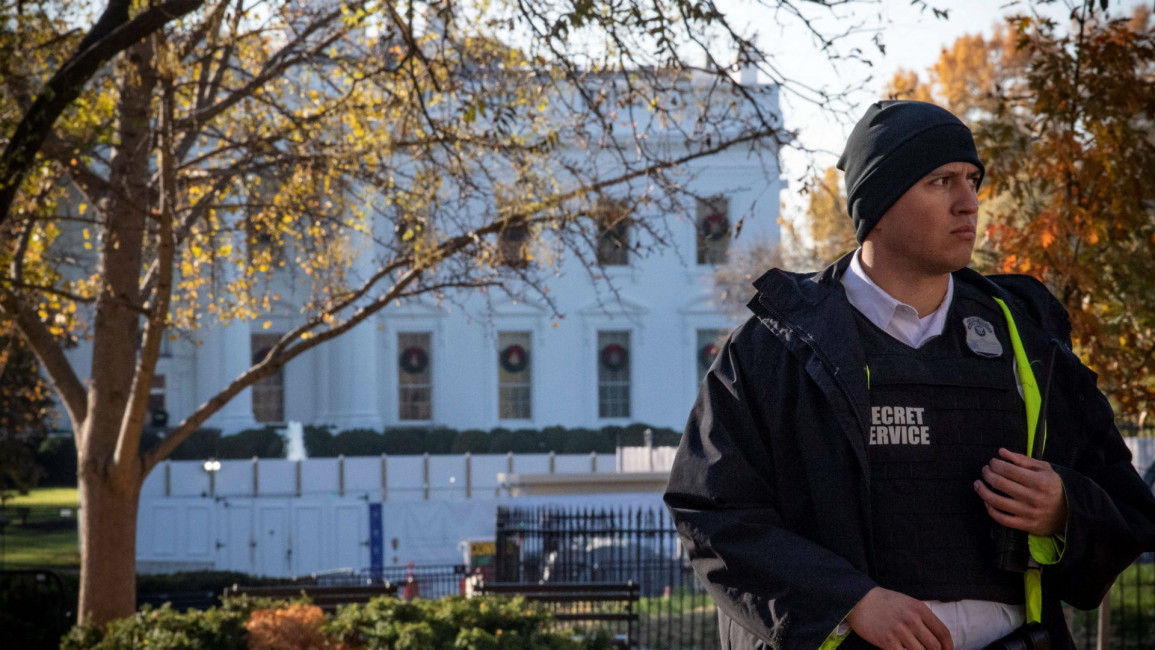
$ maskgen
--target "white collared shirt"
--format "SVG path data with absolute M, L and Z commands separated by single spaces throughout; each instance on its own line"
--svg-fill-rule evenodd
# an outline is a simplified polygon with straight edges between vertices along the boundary
M 842 280 L 849 303 L 872 323 L 897 340 L 915 349 L 942 334 L 953 298 L 954 288 L 953 276 L 949 277 L 947 290 L 941 303 L 932 314 L 920 318 L 915 308 L 897 300 L 872 281 L 865 272 L 860 261 L 861 249 L 857 249 Z M 949 630 L 956 650 L 977 650 L 1012 631 L 1024 622 L 1025 606 L 977 600 L 962 600 L 956 602 L 924 601 Z
M 860 263 L 861 248 L 855 252 L 847 272 L 843 274 L 842 282 L 849 302 L 872 323 L 894 338 L 910 347 L 917 349 L 930 340 L 942 334 L 953 297 L 954 289 L 953 276 L 948 276 L 948 286 L 943 300 L 935 311 L 920 319 L 914 307 L 898 301 L 871 280 Z

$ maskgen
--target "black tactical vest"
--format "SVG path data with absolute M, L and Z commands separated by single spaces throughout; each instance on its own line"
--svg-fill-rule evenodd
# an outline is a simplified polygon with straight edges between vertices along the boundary
M 855 310 L 857 325 L 868 363 L 871 420 L 867 443 L 871 474 L 871 500 L 877 565 L 874 577 L 881 586 L 924 600 L 980 599 L 1021 605 L 1024 601 L 1022 576 L 993 566 L 992 522 L 972 485 L 981 475 L 981 468 L 997 455 L 999 447 L 1025 453 L 1027 425 L 1024 402 L 1016 386 L 1011 343 L 1004 316 L 993 300 L 958 282 L 943 334 L 914 350 L 882 331 Z

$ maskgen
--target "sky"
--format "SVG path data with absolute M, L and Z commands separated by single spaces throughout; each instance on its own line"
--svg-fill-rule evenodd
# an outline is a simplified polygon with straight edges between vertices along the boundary
M 870 103 L 881 98 L 884 85 L 900 67 L 923 74 L 936 61 L 942 49 L 963 35 L 981 33 L 988 36 L 1006 16 L 1034 11 L 1063 22 L 1070 15 L 1070 3 L 1081 4 L 1078 0 L 1062 0 L 1046 5 L 1015 0 L 926 0 L 932 6 L 948 10 L 950 16 L 945 20 L 911 5 L 910 0 L 880 0 L 841 6 L 833 13 L 825 10 L 810 13 L 820 17 L 819 27 L 832 32 L 860 24 L 865 26 L 839 48 L 847 53 L 857 46 L 872 65 L 847 60 L 833 65 L 795 23 L 775 19 L 769 11 L 753 12 L 745 0 L 720 0 L 719 4 L 731 19 L 743 12 L 750 13 L 750 29 L 757 32 L 759 46 L 773 54 L 782 74 L 835 93 L 857 87 L 849 96 L 845 113 L 835 114 L 784 91 L 782 105 L 786 127 L 798 131 L 798 142 L 806 148 L 820 150 L 816 154 L 788 148 L 782 154 L 783 176 L 788 182 L 782 198 L 787 216 L 798 215 L 807 203 L 801 189 L 809 162 L 820 169 L 834 165 L 852 126 Z M 1113 16 L 1129 15 L 1137 0 L 1112 0 L 1110 11 Z M 882 54 L 873 41 L 877 34 L 886 49 Z

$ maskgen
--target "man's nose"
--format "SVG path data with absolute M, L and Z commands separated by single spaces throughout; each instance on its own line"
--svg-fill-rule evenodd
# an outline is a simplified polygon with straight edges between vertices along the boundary
M 960 189 L 956 195 L 953 207 L 956 212 L 960 214 L 972 214 L 977 212 L 979 206 L 976 189 L 968 183 Z

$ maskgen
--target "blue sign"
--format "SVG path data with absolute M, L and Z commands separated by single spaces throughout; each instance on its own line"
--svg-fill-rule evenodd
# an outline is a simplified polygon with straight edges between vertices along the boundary
M 370 563 L 371 571 L 375 574 L 381 571 L 384 565 L 384 551 L 382 521 L 382 503 L 369 503 Z

